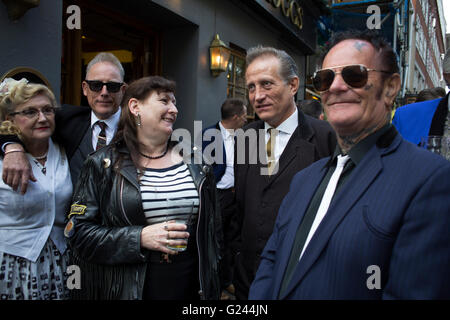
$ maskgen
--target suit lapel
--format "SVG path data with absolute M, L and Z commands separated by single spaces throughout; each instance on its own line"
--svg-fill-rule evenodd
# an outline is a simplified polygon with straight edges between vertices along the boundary
M 323 219 L 311 240 L 300 262 L 295 269 L 293 277 L 284 295 L 279 298 L 284 299 L 299 283 L 321 254 L 335 230 L 343 219 L 363 194 L 370 186 L 374 180 L 382 170 L 381 154 L 379 149 L 374 146 L 366 155 L 359 165 L 355 168 L 348 180 L 336 198 L 332 202 L 327 213 Z M 300 222 L 294 226 L 296 232 Z M 293 239 L 289 247 L 292 248 Z
M 70 117 L 67 119 L 63 118 L 57 111 L 57 115 L 56 120 L 57 127 L 55 131 L 57 140 L 60 144 L 64 146 L 68 157 L 70 160 L 74 154 L 80 146 L 82 144 L 87 140 L 91 141 L 92 137 L 92 131 L 90 127 L 90 112 L 84 111 L 80 116 L 76 117 Z M 85 146 L 86 149 L 84 151 L 86 155 L 94 151 L 92 147 L 92 142 L 90 142 L 90 149 Z
M 314 135 L 312 129 L 300 109 L 298 111 L 298 126 L 293 133 L 278 161 L 278 170 L 276 174 L 267 177 L 269 181 L 267 187 L 281 175 L 287 168 L 291 168 L 293 165 L 299 171 L 315 161 L 315 145 L 310 142 Z M 295 165 L 291 164 L 295 159 Z
M 79 146 L 79 150 L 84 159 L 87 158 L 88 155 L 94 151 L 92 144 L 92 129 L 89 127 L 86 131 L 84 137 L 82 138 Z
M 286 210 L 291 210 L 296 213 L 292 215 L 293 218 L 290 222 L 290 226 L 283 241 L 283 249 L 279 251 L 282 253 L 277 262 L 280 266 L 284 266 L 282 272 L 275 272 L 275 278 L 274 299 L 278 299 L 279 293 L 286 269 L 288 265 L 292 249 L 298 228 L 311 201 L 305 201 L 305 199 L 312 199 L 319 185 L 323 179 L 327 171 L 325 166 L 322 166 L 320 171 L 311 173 L 311 182 L 308 176 L 304 179 L 309 181 L 307 186 L 301 190 L 301 196 L 297 197 L 295 202 Z

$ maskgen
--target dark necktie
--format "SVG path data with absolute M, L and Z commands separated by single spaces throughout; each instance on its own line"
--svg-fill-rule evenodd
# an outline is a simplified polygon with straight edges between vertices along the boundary
M 328 183 L 325 191 L 322 197 L 318 210 L 312 211 L 308 210 L 303 219 L 297 231 L 290 257 L 286 271 L 282 283 L 280 291 L 280 297 L 287 288 L 292 278 L 295 269 L 306 247 L 307 241 L 311 238 L 327 211 L 335 192 L 340 177 L 348 160 L 350 159 L 348 155 L 344 156 L 339 155 L 336 168 L 333 173 Z M 315 221 L 316 216 L 320 217 L 320 220 Z
M 97 141 L 96 150 L 97 150 L 105 146 L 106 146 L 107 139 L 106 138 L 106 127 L 107 127 L 106 123 L 101 121 L 97 121 L 97 123 L 96 123 L 101 129 L 100 133 L 99 133 Z

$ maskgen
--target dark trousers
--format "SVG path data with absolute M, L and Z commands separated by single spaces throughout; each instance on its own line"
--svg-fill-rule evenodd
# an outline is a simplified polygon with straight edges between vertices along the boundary
M 221 210 L 224 245 L 223 257 L 221 265 L 221 270 L 220 272 L 222 289 L 233 283 L 234 260 L 236 249 L 232 247 L 233 240 L 236 236 L 236 225 L 233 221 L 236 217 L 236 206 L 234 196 L 234 188 L 230 188 L 228 189 L 217 189 L 218 193 Z

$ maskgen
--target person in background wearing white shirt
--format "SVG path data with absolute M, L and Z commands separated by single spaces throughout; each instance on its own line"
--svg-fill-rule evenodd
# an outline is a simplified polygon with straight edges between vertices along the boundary
M 226 300 L 230 299 L 234 294 L 234 285 L 232 284 L 234 261 L 233 263 L 235 253 L 231 246 L 231 242 L 234 237 L 232 226 L 232 221 L 235 217 L 236 211 L 234 196 L 234 155 L 235 141 L 234 132 L 245 125 L 247 121 L 247 109 L 244 101 L 236 98 L 227 98 L 221 106 L 221 120 L 214 125 L 203 130 L 203 138 L 202 142 L 203 152 L 212 143 L 214 143 L 216 137 L 219 137 L 215 148 L 222 148 L 222 157 L 213 150 L 211 156 L 213 157 L 217 156 L 218 160 L 212 163 L 213 171 L 215 176 L 221 210 L 224 239 L 224 251 L 223 260 L 221 266 L 221 281 L 223 290 L 221 299 Z M 211 136 L 211 141 L 206 137 Z
M 21 149 L 9 149 L 6 153 L 22 153 L 30 163 L 34 175 L 39 181 L 29 183 L 27 195 L 22 195 L 14 191 L 11 187 L 0 181 L 0 300 L 39 300 L 68 299 L 68 292 L 66 288 L 67 246 L 63 233 L 65 214 L 68 209 L 72 193 L 72 186 L 68 162 L 64 149 L 51 140 L 51 136 L 55 127 L 55 110 L 57 106 L 54 94 L 44 85 L 28 83 L 26 79 L 18 81 L 7 77 L 0 86 L 0 103 L 1 119 L 0 134 L 19 134 L 28 153 L 24 153 Z M 3 158 L 0 158 L 0 171 L 3 166 Z

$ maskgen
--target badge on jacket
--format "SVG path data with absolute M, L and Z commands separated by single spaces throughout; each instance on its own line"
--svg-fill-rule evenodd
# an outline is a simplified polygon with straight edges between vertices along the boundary
M 73 204 L 71 205 L 71 209 L 68 217 L 70 218 L 73 215 L 82 215 L 84 214 L 87 207 L 85 205 Z
M 74 229 L 75 221 L 72 217 L 67 224 L 64 230 L 64 234 L 66 238 L 70 238 L 74 233 Z

